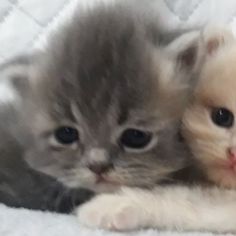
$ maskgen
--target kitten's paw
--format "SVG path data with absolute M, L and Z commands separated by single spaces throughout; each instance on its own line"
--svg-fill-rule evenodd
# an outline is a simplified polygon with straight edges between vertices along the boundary
M 79 208 L 76 213 L 78 217 L 80 223 L 91 228 L 100 228 L 112 230 L 123 231 L 138 229 L 142 228 L 145 220 L 147 216 L 145 212 L 141 207 L 141 206 L 136 203 L 130 198 L 126 196 L 118 195 L 107 194 L 103 194 L 93 199 L 93 200 Z

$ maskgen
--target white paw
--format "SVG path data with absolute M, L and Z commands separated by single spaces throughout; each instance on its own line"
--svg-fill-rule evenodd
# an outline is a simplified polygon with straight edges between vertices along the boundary
M 103 194 L 93 199 L 93 200 L 77 209 L 76 214 L 81 224 L 91 228 L 99 228 L 113 230 L 121 231 L 125 231 L 137 229 L 142 228 L 146 215 L 145 211 L 141 210 L 141 206 L 136 203 L 126 196 L 118 195 L 107 194 Z

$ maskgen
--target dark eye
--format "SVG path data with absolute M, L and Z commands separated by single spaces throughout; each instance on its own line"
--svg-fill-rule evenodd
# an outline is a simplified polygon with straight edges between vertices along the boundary
M 77 129 L 70 127 L 61 127 L 57 129 L 54 134 L 55 137 L 58 142 L 64 145 L 68 145 L 73 143 L 77 141 L 79 138 L 79 134 L 77 130 Z
M 234 122 L 234 116 L 232 112 L 225 108 L 216 108 L 212 110 L 211 117 L 213 122 L 218 126 L 228 128 L 232 127 L 232 126 Z
M 152 134 L 149 132 L 147 132 L 135 129 L 126 129 L 122 134 L 120 138 L 120 142 L 122 146 L 135 149 L 141 149 L 146 147 L 150 142 L 152 138 Z

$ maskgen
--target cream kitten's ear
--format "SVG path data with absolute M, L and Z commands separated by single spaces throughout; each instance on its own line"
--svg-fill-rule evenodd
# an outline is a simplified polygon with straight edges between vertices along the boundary
M 208 55 L 212 55 L 216 52 L 221 48 L 226 45 L 236 40 L 232 32 L 228 27 L 224 26 L 225 27 L 221 26 L 216 27 L 212 26 L 207 26 L 203 31 L 201 37 L 202 44 L 204 48 L 205 53 Z
M 199 60 L 200 44 L 200 31 L 190 31 L 190 32 L 182 34 L 182 35 L 171 42 L 166 48 L 166 49 L 174 59 L 177 64 L 179 65 L 180 69 L 191 71 L 192 70 L 197 66 Z

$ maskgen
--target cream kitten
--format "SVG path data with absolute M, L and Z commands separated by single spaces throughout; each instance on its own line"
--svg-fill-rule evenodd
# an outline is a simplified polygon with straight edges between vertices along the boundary
M 236 159 L 235 151 L 236 133 L 234 125 L 234 114 L 236 114 L 236 70 L 234 66 L 236 62 L 236 42 L 232 34 L 226 30 L 212 31 L 208 29 L 203 34 L 199 44 L 199 50 L 201 51 L 203 66 L 199 74 L 200 81 L 194 94 L 195 95 L 184 117 L 184 134 L 188 141 L 196 158 L 209 178 L 211 180 L 217 184 L 229 187 L 236 187 L 235 161 Z M 192 230 L 236 233 L 236 191 L 211 187 L 191 186 L 193 187 L 181 186 L 171 186 L 167 187 L 157 187 L 152 191 L 148 191 L 136 189 L 125 189 L 116 195 L 103 195 L 99 196 L 83 206 L 77 212 L 80 222 L 85 225 L 92 227 L 101 227 L 106 229 L 119 230 L 132 230 L 140 228 L 152 227 L 162 229 Z
M 236 110 L 236 41 L 233 36 L 228 34 L 228 37 L 217 42 L 213 40 L 208 43 L 208 53 L 207 60 L 202 69 L 199 82 L 194 94 L 194 98 L 186 112 L 183 119 L 183 133 L 195 157 L 198 161 L 201 167 L 207 175 L 209 179 L 218 185 L 231 188 L 236 188 L 236 123 L 235 125 Z

